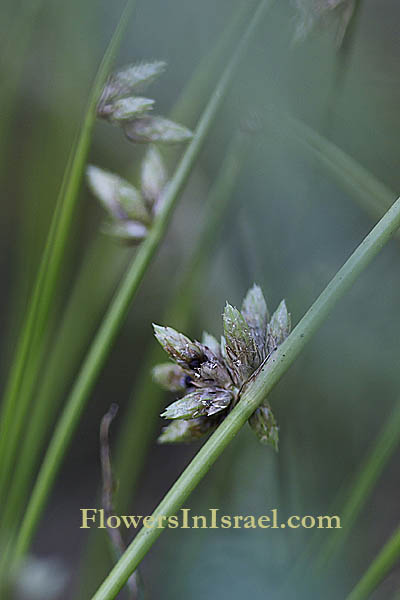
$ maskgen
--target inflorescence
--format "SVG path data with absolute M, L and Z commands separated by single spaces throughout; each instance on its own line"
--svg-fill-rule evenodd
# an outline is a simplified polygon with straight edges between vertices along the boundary
M 140 190 L 119 176 L 94 166 L 89 166 L 87 170 L 88 183 L 93 193 L 102 203 L 108 214 L 108 219 L 102 228 L 105 233 L 131 244 L 138 244 L 146 237 L 147 233 L 162 205 L 163 194 L 168 182 L 168 174 L 160 153 L 155 144 L 174 144 L 188 141 L 192 136 L 192 132 L 185 127 L 161 116 L 152 114 L 154 100 L 135 95 L 140 92 L 164 71 L 166 64 L 158 61 L 131 65 L 110 76 L 101 96 L 97 109 L 98 117 L 122 128 L 127 138 L 132 142 L 150 144 L 141 166 Z
M 263 293 L 258 285 L 254 285 L 248 292 L 244 300 L 240 311 L 227 303 L 223 315 L 223 335 L 220 342 L 207 332 L 203 334 L 202 342 L 192 341 L 187 337 L 171 328 L 154 325 L 155 336 L 163 348 L 174 362 L 157 365 L 153 370 L 154 379 L 166 390 L 183 394 L 181 398 L 166 408 L 161 417 L 174 420 L 163 431 L 158 441 L 162 443 L 189 442 L 200 438 L 216 428 L 238 401 L 243 386 L 286 338 L 290 332 L 290 317 L 283 299 L 270 319 Z M 249 423 L 261 442 L 270 444 L 278 450 L 278 428 L 269 404 L 265 401 L 250 417 Z

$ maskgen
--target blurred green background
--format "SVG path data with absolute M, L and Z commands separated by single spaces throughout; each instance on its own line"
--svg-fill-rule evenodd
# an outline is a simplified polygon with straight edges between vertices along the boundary
M 69 577 L 63 591 L 49 598 L 87 598 L 112 564 L 106 552 L 82 585 L 82 566 L 88 534 L 80 529 L 80 508 L 98 506 L 97 492 L 100 482 L 98 435 L 100 419 L 113 401 L 122 409 L 111 431 L 114 443 L 131 403 L 148 401 L 132 393 L 153 340 L 151 322 L 163 323 L 164 311 L 186 264 L 203 221 L 203 207 L 234 133 L 246 123 L 250 144 L 212 255 L 191 304 L 191 320 L 184 332 L 199 338 L 203 330 L 221 334 L 221 314 L 226 300 L 237 306 L 254 280 L 262 287 L 272 310 L 284 296 L 295 324 L 375 222 L 302 143 L 296 141 L 276 109 L 290 112 L 340 147 L 395 192 L 400 189 L 400 79 L 399 5 L 395 0 L 362 1 L 346 53 L 337 54 L 332 23 L 316 29 L 304 42 L 293 42 L 298 16 L 293 4 L 280 0 L 269 12 L 237 76 L 175 214 L 167 236 L 145 280 L 90 401 L 57 482 L 35 543 L 36 556 L 60 560 Z M 280 426 L 280 454 L 261 446 L 247 427 L 241 432 L 185 505 L 199 515 L 216 506 L 225 514 L 265 514 L 277 507 L 283 519 L 292 514 L 340 514 L 347 487 L 400 397 L 399 345 L 400 335 L 400 244 L 392 240 L 343 300 L 271 395 L 271 403 Z M 1 229 L 0 238 L 2 379 L 7 372 L 24 306 L 28 298 L 71 144 L 78 128 L 94 73 L 122 8 L 122 2 L 3 1 L 1 24 Z M 296 575 L 292 571 L 319 536 L 321 541 L 331 532 L 266 530 L 166 531 L 144 562 L 143 575 L 149 598 L 277 598 L 343 598 L 398 524 L 400 479 L 395 452 L 339 554 L 322 574 L 311 571 L 313 553 Z M 168 115 L 200 61 L 221 36 L 242 0 L 197 1 L 139 1 L 118 58 L 118 66 L 141 59 L 166 59 L 169 69 L 150 89 L 160 113 Z M 94 333 L 112 291 L 134 250 L 121 247 L 99 233 L 103 212 L 83 184 L 53 318 L 61 319 L 88 249 L 96 255 L 85 274 L 87 286 L 73 307 L 76 331 L 69 331 L 63 349 L 66 366 L 75 357 L 67 378 L 60 374 L 60 390 L 65 397 L 88 342 L 73 355 L 73 340 L 85 324 Z M 149 514 L 195 452 L 198 446 L 159 447 L 153 441 L 130 504 L 130 514 Z M 117 129 L 100 122 L 96 126 L 89 161 L 136 181 L 143 149 L 128 142 Z M 223 56 L 217 71 L 212 70 L 196 105 L 180 118 L 185 125 L 193 127 L 227 57 Z M 373 597 L 392 599 L 400 584 L 400 572 L 396 569 Z M 42 372 L 51 356 L 52 338 Z

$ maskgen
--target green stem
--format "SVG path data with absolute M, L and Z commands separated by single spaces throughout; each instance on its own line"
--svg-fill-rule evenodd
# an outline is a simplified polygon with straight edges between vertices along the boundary
M 50 310 L 54 297 L 78 195 L 79 188 L 89 148 L 92 131 L 96 117 L 96 107 L 106 79 L 135 5 L 135 0 L 128 0 L 118 25 L 102 60 L 93 85 L 85 117 L 77 141 L 72 150 L 67 166 L 33 292 L 8 380 L 2 407 L 2 415 L 0 427 L 0 458 L 2 462 L 2 469 L 0 473 L 0 492 L 5 491 L 5 484 L 11 471 L 15 454 L 28 410 L 32 392 L 43 351 L 42 340 Z M 29 372 L 26 378 L 25 372 L 29 362 Z
M 3 517 L 4 524 L 9 529 L 17 523 L 29 494 L 27 493 L 36 469 L 40 453 L 46 441 L 46 433 L 52 424 L 62 396 L 77 370 L 85 349 L 89 343 L 110 299 L 111 292 L 126 266 L 128 257 L 123 250 L 103 236 L 95 235 L 82 262 L 78 276 L 60 325 L 46 361 L 46 368 L 35 396 L 35 404 L 29 418 L 29 428 L 20 444 L 21 448 L 18 455 L 18 464 L 13 477 Z
M 241 40 L 227 66 L 202 115 L 192 140 L 182 158 L 168 187 L 161 210 L 147 237 L 140 247 L 124 279 L 120 285 L 94 340 L 74 385 L 47 451 L 28 505 L 17 539 L 15 553 L 16 559 L 20 559 L 28 548 L 52 485 L 66 449 L 76 427 L 82 411 L 117 334 L 128 312 L 130 305 L 151 260 L 163 237 L 175 206 L 193 167 L 235 72 L 270 2 L 266 0 L 261 0 Z
M 370 597 L 370 595 L 384 578 L 397 561 L 400 555 L 400 526 L 385 545 L 364 574 L 359 582 L 348 596 L 346 600 L 363 600 Z
M 35 29 L 37 15 L 40 11 L 43 5 L 43 0 L 27 0 L 23 5 L 19 14 L 14 23 L 10 25 L 9 33 L 1 48 L 2 58 L 7 57 L 7 62 L 8 72 L 2 78 L 2 84 L 0 94 L 0 103 L 2 118 L 0 121 L 0 174 L 2 177 L 6 164 L 6 151 L 9 134 L 13 120 L 13 112 L 17 104 L 16 97 L 24 66 L 26 57 L 26 53 L 32 38 L 32 34 Z
M 331 561 L 333 556 L 336 555 L 346 540 L 356 519 L 360 513 L 386 463 L 398 445 L 400 440 L 400 407 L 398 404 L 389 418 L 387 423 L 377 439 L 375 445 L 357 476 L 353 485 L 349 491 L 347 500 L 341 513 L 342 528 L 333 530 L 327 539 L 326 543 L 318 553 L 318 559 L 316 563 L 317 568 L 321 568 L 326 564 Z
M 166 495 L 152 515 L 156 523 L 161 516 L 171 516 L 179 509 L 193 490 L 254 411 L 267 396 L 332 310 L 336 304 L 394 233 L 400 225 L 400 197 L 354 252 L 324 290 L 285 341 L 247 384 L 237 405 L 203 446 Z M 162 532 L 162 528 L 155 527 L 141 530 L 91 600 L 113 600 Z
M 336 511 L 338 505 L 342 504 L 344 509 L 340 510 L 342 529 L 333 529 L 321 544 L 320 535 L 315 535 L 302 553 L 290 575 L 285 581 L 284 590 L 288 590 L 296 580 L 303 577 L 305 569 L 311 570 L 312 576 L 317 579 L 321 577 L 321 570 L 334 564 L 333 560 L 343 546 L 349 535 L 356 520 L 367 501 L 384 467 L 400 442 L 400 405 L 396 405 L 363 465 L 355 477 L 354 484 L 346 489 L 343 485 L 332 502 L 332 511 Z M 346 497 L 346 502 L 342 499 Z

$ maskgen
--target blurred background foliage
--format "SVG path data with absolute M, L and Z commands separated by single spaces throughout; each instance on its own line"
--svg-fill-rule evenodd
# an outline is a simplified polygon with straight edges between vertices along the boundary
M 89 403 L 56 485 L 34 548 L 37 557 L 58 558 L 68 572 L 67 586 L 53 598 L 87 598 L 112 564 L 106 548 L 90 574 L 82 567 L 88 535 L 80 528 L 80 508 L 99 505 L 96 496 L 100 481 L 98 434 L 100 419 L 113 401 L 122 409 L 112 429 L 113 445 L 131 404 L 149 400 L 131 392 L 143 372 L 145 355 L 155 345 L 150 322 L 163 322 L 163 315 L 189 257 L 204 217 L 206 199 L 234 133 L 242 126 L 249 132 L 248 149 L 214 248 L 190 305 L 190 321 L 184 332 L 199 337 L 203 329 L 219 335 L 224 302 L 238 305 L 252 282 L 260 283 L 272 309 L 285 296 L 295 324 L 373 224 L 372 218 L 293 135 L 276 109 L 289 112 L 335 143 L 395 192 L 399 190 L 400 123 L 399 118 L 400 8 L 395 0 L 363 1 L 345 53 L 337 53 L 333 27 L 318 28 L 304 41 L 294 43 L 298 14 L 290 2 L 276 2 L 263 24 L 221 110 L 163 244 L 147 276 Z M 185 505 L 199 515 L 216 506 L 225 514 L 265 514 L 277 507 L 282 518 L 294 514 L 340 514 L 346 490 L 400 396 L 399 351 L 400 247 L 397 239 L 389 244 L 341 303 L 271 395 L 271 403 L 280 425 L 280 454 L 259 445 L 248 429 L 241 432 Z M 7 371 L 23 309 L 29 294 L 71 144 L 78 127 L 96 66 L 119 15 L 123 3 L 3 0 L 1 26 L 1 109 L 0 170 L 2 194 L 0 235 L 2 376 Z M 166 532 L 147 557 L 142 571 L 150 598 L 260 598 L 341 598 L 350 589 L 397 525 L 400 482 L 396 450 L 341 551 L 322 573 L 309 568 L 317 550 L 297 575 L 292 573 L 297 562 L 330 533 L 310 530 L 187 530 Z M 197 65 L 221 36 L 242 0 L 227 0 L 195 2 L 150 0 L 139 3 L 118 59 L 118 66 L 140 59 L 166 59 L 169 69 L 151 88 L 160 114 L 168 115 Z M 83 184 L 53 317 L 55 323 L 70 309 L 75 329 L 66 328 L 62 344 L 60 380 L 51 383 L 64 398 L 107 302 L 133 250 L 121 247 L 98 232 L 103 212 Z M 149 514 L 196 450 L 196 446 L 161 447 L 152 442 L 129 506 L 129 514 Z M 89 161 L 136 181 L 143 150 L 125 140 L 115 128 L 97 123 Z M 192 128 L 215 83 L 216 73 L 210 69 L 209 81 L 181 121 Z M 375 598 L 392 598 L 400 583 L 400 574 L 396 569 L 376 593 Z M 55 329 L 42 370 L 51 359 L 51 348 L 60 333 Z M 88 338 L 77 347 L 75 333 L 86 328 Z M 75 281 L 84 263 L 83 288 L 76 290 Z

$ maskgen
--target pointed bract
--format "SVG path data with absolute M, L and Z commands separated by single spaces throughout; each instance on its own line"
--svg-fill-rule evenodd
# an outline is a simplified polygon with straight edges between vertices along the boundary
M 261 289 L 258 285 L 254 284 L 247 293 L 243 301 L 241 312 L 245 320 L 250 327 L 255 328 L 263 329 L 266 327 L 268 320 L 268 314 L 267 305 Z
M 168 406 L 161 416 L 168 419 L 190 419 L 202 416 L 211 416 L 220 412 L 228 407 L 233 398 L 232 394 L 224 389 L 212 388 L 202 388 L 194 390 L 172 404 Z
M 166 67 L 166 63 L 161 61 L 154 61 L 152 62 L 144 62 L 126 66 L 109 77 L 100 100 L 99 106 L 100 113 L 102 107 L 108 104 L 112 101 L 118 99 L 140 92 L 156 78 L 162 74 Z
M 223 315 L 223 322 L 226 345 L 225 350 L 231 369 L 235 376 L 235 383 L 239 384 L 248 379 L 261 362 L 261 358 L 258 351 L 254 337 L 251 330 L 240 311 L 227 303 Z
M 203 332 L 202 339 L 202 344 L 208 347 L 217 357 L 221 357 L 221 350 L 220 345 L 216 338 L 207 332 Z
M 279 436 L 279 429 L 273 414 L 269 405 L 268 404 L 258 407 L 249 420 L 249 424 L 257 436 L 261 443 L 271 445 L 278 452 Z
M 130 97 L 126 98 L 122 98 L 109 105 L 105 105 L 102 116 L 114 122 L 121 122 L 131 120 L 142 116 L 153 108 L 155 101 L 151 99 L 139 97 Z
M 172 144 L 185 142 L 192 138 L 193 134 L 190 130 L 183 126 L 163 117 L 154 115 L 156 116 L 145 116 L 122 125 L 126 136 L 130 140 L 136 143 L 159 143 Z
M 141 195 L 136 188 L 119 176 L 94 166 L 87 167 L 87 177 L 89 186 L 93 193 L 102 203 L 112 218 L 116 220 L 136 220 L 146 224 L 150 224 L 150 215 Z
M 254 284 L 247 293 L 243 302 L 241 312 L 246 322 L 251 329 L 261 356 L 262 360 L 265 358 L 265 344 L 267 332 L 268 312 L 266 301 L 260 287 L 258 285 Z
M 291 320 L 290 313 L 288 313 L 285 301 L 283 299 L 272 316 L 268 326 L 267 352 L 270 353 L 288 337 L 291 329 Z
M 147 151 L 144 159 L 142 163 L 141 176 L 141 187 L 142 193 L 147 202 L 152 206 L 157 202 L 167 183 L 168 177 L 166 169 L 160 151 L 152 144 Z
M 178 365 L 187 370 L 192 370 L 199 368 L 202 362 L 207 360 L 202 347 L 199 343 L 191 341 L 189 338 L 169 327 L 164 327 L 154 324 L 153 325 L 156 338 L 164 349 Z
M 227 354 L 226 345 L 226 340 L 225 336 L 222 335 L 220 339 L 220 343 L 221 355 L 224 361 L 228 364 L 229 362 L 229 358 Z

